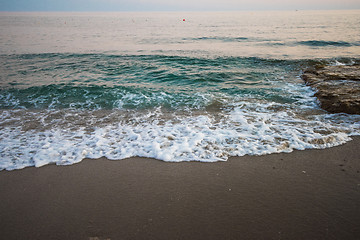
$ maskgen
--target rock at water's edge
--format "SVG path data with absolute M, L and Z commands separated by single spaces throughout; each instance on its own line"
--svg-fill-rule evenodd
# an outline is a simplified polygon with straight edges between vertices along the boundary
M 333 113 L 339 113 L 360 114 L 360 65 L 354 65 L 350 66 L 328 66 L 315 68 L 306 70 L 302 76 L 302 79 L 309 85 L 317 90 L 315 95 L 320 102 L 322 108 L 327 111 Z

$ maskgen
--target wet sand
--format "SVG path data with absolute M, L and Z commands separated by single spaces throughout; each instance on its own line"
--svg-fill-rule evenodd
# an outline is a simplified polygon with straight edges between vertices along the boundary
M 263 156 L 250 156 L 231 158 L 228 162 L 208 163 L 189 162 L 177 163 L 168 163 L 151 159 L 135 158 L 118 161 L 111 161 L 106 159 L 86 160 L 72 166 L 59 166 L 51 165 L 39 168 L 32 167 L 20 170 L 0 172 L 0 219 L 1 239 L 86 239 L 90 240 L 117 239 L 294 239 L 360 239 L 360 137 L 356 137 L 353 141 L 341 146 L 323 150 L 296 151 L 288 154 L 275 154 Z

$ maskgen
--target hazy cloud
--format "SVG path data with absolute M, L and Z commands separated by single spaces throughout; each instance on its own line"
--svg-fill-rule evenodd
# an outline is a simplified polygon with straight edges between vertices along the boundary
M 163 11 L 170 10 L 174 11 L 178 10 L 183 11 L 203 11 L 210 10 L 214 11 L 223 10 L 273 10 L 316 9 L 360 9 L 360 1 L 358 0 L 294 0 L 234 0 L 60 0 L 0 0 L 0 10 L 3 11 L 148 11 Z

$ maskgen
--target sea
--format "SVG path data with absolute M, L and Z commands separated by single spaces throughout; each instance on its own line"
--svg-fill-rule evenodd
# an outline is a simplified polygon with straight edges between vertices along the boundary
M 119 160 L 138 156 L 172 162 L 194 161 L 209 162 L 224 161 L 233 156 L 272 154 L 297 150 L 330 148 L 351 141 L 352 137 L 360 134 L 360 115 L 332 114 L 322 110 L 314 94 L 316 90 L 306 85 L 300 76 L 308 68 L 327 65 L 348 65 L 360 63 L 360 10 L 328 11 L 294 11 L 230 12 L 45 12 L 0 12 L 0 170 L 13 170 L 33 166 L 38 167 L 49 164 L 68 165 L 80 162 L 84 159 L 105 157 L 111 160 Z

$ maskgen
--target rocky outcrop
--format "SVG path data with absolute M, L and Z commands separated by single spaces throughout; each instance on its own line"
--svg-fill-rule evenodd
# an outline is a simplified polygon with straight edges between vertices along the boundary
M 360 65 L 354 65 L 350 66 L 326 66 L 318 67 L 306 70 L 302 76 L 303 80 L 309 85 L 317 90 L 315 95 L 320 102 L 322 108 L 327 111 L 333 113 L 340 113 L 340 112 L 352 114 L 360 114 Z

